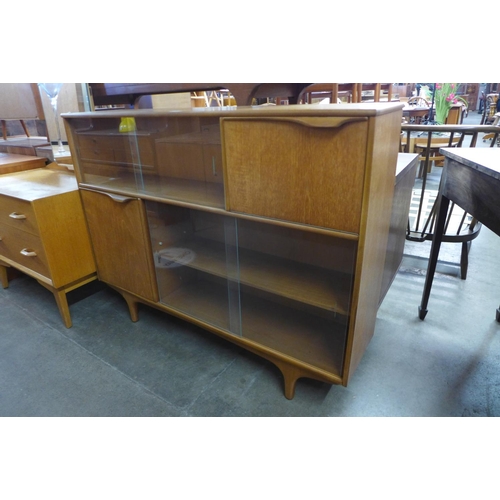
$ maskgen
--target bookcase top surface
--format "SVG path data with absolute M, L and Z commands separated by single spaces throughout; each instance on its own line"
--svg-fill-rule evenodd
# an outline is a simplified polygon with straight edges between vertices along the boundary
M 106 118 L 126 116 L 137 117 L 183 116 L 190 117 L 261 117 L 316 116 L 320 117 L 331 116 L 374 116 L 393 112 L 404 107 L 403 103 L 396 102 L 392 103 L 370 103 L 348 104 L 326 104 L 292 105 L 277 106 L 273 105 L 249 106 L 235 106 L 182 109 L 129 109 L 125 108 L 87 112 L 65 113 L 61 115 L 64 119 L 83 118 Z

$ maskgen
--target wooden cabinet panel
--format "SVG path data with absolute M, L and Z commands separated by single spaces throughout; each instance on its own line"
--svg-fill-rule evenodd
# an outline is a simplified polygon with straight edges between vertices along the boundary
M 226 200 L 228 210 L 331 228 L 355 233 L 359 232 L 366 154 L 368 121 L 331 119 L 330 123 L 322 121 L 318 126 L 315 122 L 282 121 L 230 118 L 226 118 L 222 120 L 227 185 Z
M 149 238 L 146 228 L 146 217 L 142 200 L 125 197 L 115 196 L 82 189 L 81 193 L 94 251 L 99 279 L 130 292 L 154 301 L 158 300 L 157 289 L 153 274 L 152 254 L 150 250 Z

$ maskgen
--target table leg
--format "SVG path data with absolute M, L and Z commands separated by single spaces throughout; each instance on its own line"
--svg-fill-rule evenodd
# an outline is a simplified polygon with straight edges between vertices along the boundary
M 496 314 L 496 321 L 499 322 L 500 322 L 500 305 L 498 309 L 497 307 Z
M 434 232 L 429 260 L 423 294 L 421 304 L 419 307 L 419 317 L 422 321 L 428 312 L 427 307 L 438 258 L 440 247 L 442 242 L 445 223 L 450 201 L 447 197 L 440 195 L 438 203 L 438 209 L 436 221 L 436 226 Z

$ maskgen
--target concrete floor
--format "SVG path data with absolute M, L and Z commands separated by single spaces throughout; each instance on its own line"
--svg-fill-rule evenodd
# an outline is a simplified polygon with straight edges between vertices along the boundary
M 272 364 L 196 327 L 144 306 L 140 308 L 140 319 L 136 324 L 130 321 L 125 303 L 117 293 L 96 282 L 69 294 L 73 328 L 67 329 L 63 326 L 52 294 L 24 274 L 12 280 L 8 289 L 0 291 L 0 416 L 156 416 L 160 417 L 217 416 L 500 416 L 500 323 L 495 321 L 495 311 L 500 303 L 500 238 L 484 227 L 472 245 L 467 280 L 458 279 L 455 265 L 442 265 L 436 276 L 425 321 L 419 321 L 417 313 L 425 278 L 426 260 L 408 253 L 379 311 L 375 334 L 348 387 L 333 386 L 306 379 L 299 380 L 294 400 L 284 399 L 281 374 Z M 457 245 L 455 263 L 460 259 Z

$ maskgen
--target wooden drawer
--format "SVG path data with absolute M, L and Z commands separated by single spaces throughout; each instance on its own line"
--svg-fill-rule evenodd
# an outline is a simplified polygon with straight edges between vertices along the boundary
M 147 137 L 138 137 L 131 135 L 115 136 L 111 135 L 103 136 L 91 136 L 83 135 L 79 137 L 80 154 L 82 159 L 104 162 L 112 162 L 128 164 L 138 164 L 146 168 L 153 168 L 155 163 L 154 143 Z
M 39 234 L 37 222 L 32 204 L 28 201 L 6 196 L 0 196 L 0 227 L 5 225 L 31 233 L 35 235 Z
M 31 270 L 49 278 L 51 277 L 46 257 L 41 239 L 37 236 L 9 226 L 0 224 L 0 258 L 4 257 L 13 261 Z
M 81 157 L 83 159 L 93 160 L 96 161 L 113 162 L 115 158 L 114 156 L 114 152 L 112 149 L 99 147 L 82 147 L 80 151 Z
M 140 164 L 144 168 L 155 168 L 155 161 L 154 142 L 148 137 L 138 137 L 133 139 L 132 143 L 127 141 L 126 147 L 123 147 L 123 142 L 121 151 L 125 152 L 126 161 Z M 118 150 L 116 148 L 115 153 L 115 157 Z

